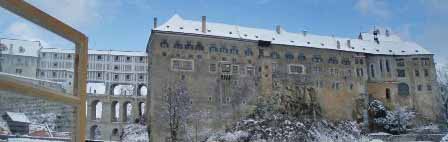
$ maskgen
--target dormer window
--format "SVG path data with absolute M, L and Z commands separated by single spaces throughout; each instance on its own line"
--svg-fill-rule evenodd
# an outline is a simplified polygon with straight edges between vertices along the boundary
M 196 27 L 195 31 L 199 31 L 198 27 L 197 29 Z
M 258 38 L 258 36 L 255 36 L 255 38 Z
M 211 32 L 211 30 L 206 30 L 209 32 Z
M 229 32 L 229 34 L 232 34 L 232 32 Z
M 26 52 L 25 51 L 25 50 L 21 45 L 19 48 L 19 52 L 22 53 Z
M 389 52 L 394 52 L 391 50 L 389 50 Z
M 183 27 L 179 27 L 179 29 L 185 29 Z
M 249 35 L 245 34 L 243 35 L 246 37 Z
M 310 44 L 310 42 L 307 42 L 307 44 Z
M 169 24 L 168 26 L 167 24 L 166 28 L 170 28 Z

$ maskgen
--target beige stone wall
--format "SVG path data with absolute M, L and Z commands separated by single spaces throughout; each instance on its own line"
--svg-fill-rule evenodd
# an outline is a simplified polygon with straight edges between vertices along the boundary
M 191 110 L 189 114 L 194 117 L 188 120 L 182 135 L 198 135 L 200 140 L 210 131 L 223 131 L 237 121 L 243 118 L 251 112 L 259 98 L 269 99 L 275 96 L 302 94 L 305 104 L 311 104 L 315 100 L 319 106 L 318 111 L 325 118 L 331 120 L 360 120 L 363 107 L 361 102 L 365 99 L 362 94 L 368 94 L 383 101 L 389 101 L 384 97 L 385 88 L 391 88 L 390 106 L 399 105 L 423 106 L 430 104 L 431 100 L 424 97 L 413 95 L 424 93 L 415 91 L 415 84 L 432 81 L 432 79 L 396 78 L 395 56 L 375 56 L 368 54 L 304 47 L 295 47 L 279 45 L 273 45 L 266 47 L 259 47 L 256 41 L 239 40 L 224 38 L 165 33 L 154 31 L 151 36 L 148 49 L 150 58 L 150 82 L 151 90 L 148 100 L 150 107 L 149 112 L 152 141 L 168 141 L 169 133 L 168 120 L 166 116 L 166 100 L 167 90 L 174 89 L 181 84 L 186 86 L 188 94 L 191 98 Z M 189 60 L 194 62 L 194 71 L 178 71 L 172 69 L 171 59 Z M 410 96 L 398 96 L 397 82 L 404 82 L 410 85 Z M 222 73 L 221 68 L 227 64 L 239 66 L 237 73 Z M 290 74 L 289 65 L 299 65 L 305 68 L 304 73 L 296 74 Z M 239 50 L 239 54 L 223 53 L 219 51 L 221 47 L 225 47 L 229 50 L 234 47 Z M 194 49 L 180 49 L 174 48 L 176 43 L 186 45 L 190 41 Z M 405 66 L 406 74 L 411 75 L 414 66 Z M 197 41 L 202 44 L 203 50 L 194 50 Z M 217 72 L 210 72 L 210 64 L 216 64 Z M 219 52 L 210 52 L 209 47 L 215 45 Z M 371 77 L 370 64 L 374 66 L 375 77 Z M 248 74 L 247 66 L 253 66 L 253 75 Z M 249 56 L 244 55 L 246 49 L 251 49 L 253 54 Z M 323 59 L 318 63 L 312 58 L 317 55 Z M 168 48 L 161 48 L 161 41 L 168 43 Z M 389 60 L 389 72 L 385 67 L 385 60 Z M 286 54 L 291 53 L 294 59 L 287 59 Z M 339 63 L 331 63 L 330 58 L 335 58 Z M 307 56 L 305 60 L 299 59 L 299 55 Z M 427 67 L 433 74 L 434 66 Z M 379 60 L 381 60 L 383 67 L 380 71 Z M 350 64 L 344 64 L 342 60 L 348 60 Z M 274 52 L 279 55 L 279 59 L 273 56 Z M 433 85 L 433 90 L 437 87 Z

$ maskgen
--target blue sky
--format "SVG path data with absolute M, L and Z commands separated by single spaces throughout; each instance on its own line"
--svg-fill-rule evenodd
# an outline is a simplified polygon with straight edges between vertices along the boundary
M 269 29 L 274 29 L 275 25 L 280 25 L 289 32 L 298 32 L 305 29 L 311 33 L 323 35 L 331 35 L 347 37 L 356 37 L 358 33 L 370 30 L 373 26 L 390 28 L 405 40 L 415 41 L 436 54 L 436 60 L 441 64 L 447 63 L 448 55 L 448 36 L 448 0 L 310 0 L 225 0 L 221 1 L 215 0 L 180 0 L 176 1 L 162 0 L 27 0 L 27 1 L 85 33 L 89 38 L 90 48 L 101 49 L 144 51 L 152 25 L 152 17 L 158 17 L 160 24 L 176 13 L 185 19 L 200 20 L 201 16 L 206 15 L 208 21 Z M 0 37 L 17 38 L 42 41 L 45 47 L 74 48 L 70 43 L 4 10 L 0 10 Z

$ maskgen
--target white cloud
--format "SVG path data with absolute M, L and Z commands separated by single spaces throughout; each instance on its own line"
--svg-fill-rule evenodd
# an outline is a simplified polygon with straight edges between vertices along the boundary
M 41 0 L 28 0 L 26 1 L 32 4 L 53 16 L 68 24 L 77 28 L 85 28 L 98 22 L 101 18 L 99 10 L 99 1 L 97 0 Z
M 366 15 L 370 15 L 378 17 L 384 19 L 388 19 L 386 18 L 390 17 L 390 11 L 385 1 L 381 0 L 357 0 L 356 5 L 355 3 L 355 8 L 363 14 Z
M 47 41 L 42 39 L 41 31 L 37 31 L 39 30 L 43 30 L 38 27 L 29 23 L 22 21 L 20 22 L 15 22 L 9 25 L 7 28 L 5 33 L 9 36 L 14 38 L 30 40 L 35 41 L 40 41 L 43 46 L 46 47 L 52 47 L 46 42 Z

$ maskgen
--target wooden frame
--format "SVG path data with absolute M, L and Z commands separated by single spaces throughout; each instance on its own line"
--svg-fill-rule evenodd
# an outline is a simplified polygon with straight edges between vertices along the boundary
M 63 95 L 65 94 L 53 91 L 48 89 L 40 88 L 14 78 L 2 79 L 0 81 L 0 89 L 5 90 L 9 90 L 21 93 L 27 95 L 41 97 L 45 99 L 71 105 L 76 107 L 76 127 L 73 136 L 73 141 L 81 142 L 85 141 L 86 123 L 86 86 L 87 68 L 88 38 L 82 33 L 33 6 L 23 0 L 0 0 L 0 6 L 7 10 L 44 28 L 74 43 L 76 47 L 75 55 L 73 92 L 73 96 Z

